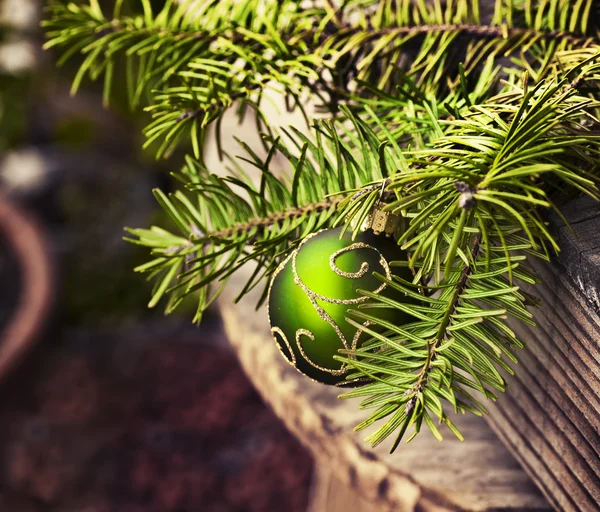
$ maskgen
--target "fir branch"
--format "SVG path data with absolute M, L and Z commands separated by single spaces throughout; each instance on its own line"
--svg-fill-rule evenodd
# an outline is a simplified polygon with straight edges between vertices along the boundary
M 342 351 L 339 360 L 355 369 L 347 379 L 368 377 L 372 382 L 343 396 L 347 398 L 366 397 L 360 406 L 377 410 L 356 428 L 361 429 L 389 416 L 368 439 L 375 446 L 397 430 L 395 449 L 411 424 L 418 434 L 423 420 L 438 439 L 442 436 L 430 419 L 434 415 L 460 437 L 441 403 L 448 400 L 458 412 L 486 413 L 482 402 L 466 389 L 470 387 L 488 398 L 494 396 L 490 388 L 502 391 L 505 385 L 495 366 L 511 373 L 509 361 L 517 362 L 509 346 L 524 346 L 502 320 L 508 315 L 530 323 L 531 317 L 525 306 L 536 304 L 536 299 L 520 291 L 518 281 L 536 283 L 536 276 L 522 264 L 522 252 L 548 259 L 547 245 L 559 249 L 539 215 L 539 208 L 552 206 L 540 184 L 533 185 L 531 177 L 544 176 L 542 183 L 578 187 L 580 191 L 599 200 L 597 136 L 590 131 L 581 132 L 584 138 L 563 136 L 568 126 L 597 111 L 598 102 L 579 94 L 578 89 L 600 70 L 597 59 L 590 59 L 565 73 L 561 80 L 549 80 L 529 92 L 507 90 L 459 121 L 444 123 L 448 128 L 432 149 L 414 152 L 408 170 L 392 175 L 388 189 L 397 191 L 399 197 L 388 208 L 410 218 L 409 228 L 400 239 L 412 252 L 411 262 L 420 271 L 413 283 L 381 278 L 388 286 L 409 294 L 420 289 L 423 305 L 416 307 L 364 292 L 373 302 L 353 312 L 350 322 L 373 338 L 357 351 Z M 384 307 L 413 315 L 414 322 L 401 326 L 392 325 L 364 311 Z M 364 321 L 389 329 L 383 335 L 362 326 Z M 424 287 L 418 277 L 424 276 L 434 284 Z M 569 153 L 577 164 L 568 166 Z M 463 199 L 466 191 L 472 196 L 470 202 Z M 439 298 L 431 295 L 433 289 L 440 292 Z
M 105 81 L 105 100 L 109 100 L 118 58 L 125 58 L 131 103 L 139 105 L 153 88 L 149 108 L 155 120 L 145 129 L 149 143 L 160 142 L 158 153 L 167 155 L 181 140 L 190 139 L 196 159 L 189 158 L 180 176 L 184 189 L 169 195 L 154 192 L 172 227 L 130 230 L 132 242 L 147 247 L 153 259 L 137 268 L 155 282 L 150 306 L 165 298 L 168 313 L 190 294 L 197 299 L 196 321 L 221 292 L 230 276 L 251 261 L 257 266 L 237 298 L 265 282 L 295 243 L 317 230 L 338 225 L 358 227 L 375 205 L 383 202 L 406 221 L 398 242 L 409 252 L 414 281 L 376 276 L 409 299 L 405 303 L 365 291 L 370 300 L 350 314 L 349 322 L 370 337 L 358 350 L 341 352 L 339 359 L 353 369 L 348 378 L 368 381 L 345 396 L 363 398 L 360 408 L 375 410 L 357 429 L 381 422 L 369 439 L 375 446 L 395 433 L 394 450 L 411 425 L 416 436 L 423 423 L 441 440 L 434 418 L 462 438 L 447 412 L 448 404 L 458 413 L 486 414 L 485 401 L 506 388 L 500 369 L 510 373 L 516 349 L 525 346 L 505 323 L 507 316 L 532 324 L 529 308 L 539 301 L 519 288 L 521 282 L 534 284 L 539 280 L 525 264 L 528 257 L 547 258 L 560 248 L 548 229 L 541 211 L 554 207 L 552 193 L 554 189 L 574 191 L 599 199 L 600 52 L 597 29 L 591 21 L 592 0 L 569 3 L 557 0 L 536 3 L 498 0 L 491 25 L 481 25 L 477 0 L 458 0 L 444 4 L 405 0 L 352 0 L 337 7 L 327 1 L 323 8 L 305 8 L 296 0 L 267 0 L 260 10 L 257 0 L 210 0 L 191 10 L 168 3 L 156 14 L 144 0 L 140 14 L 121 15 L 119 0 L 111 18 L 104 15 L 97 0 L 84 5 L 55 1 L 47 27 L 51 45 L 65 48 L 65 58 L 80 53 L 84 58 L 74 81 L 75 91 L 85 76 Z M 261 159 L 245 144 L 243 160 L 259 170 L 260 182 L 256 183 L 232 160 L 227 176 L 214 176 L 201 162 L 203 131 L 235 103 L 254 110 L 266 132 L 267 158 Z M 270 131 L 259 104 L 267 87 L 277 87 L 298 104 L 305 94 L 319 99 L 336 119 L 315 124 L 309 136 L 292 127 L 284 140 Z M 396 310 L 412 319 L 401 326 L 372 314 L 382 308 Z M 277 152 L 290 163 L 291 175 L 275 176 L 269 165 Z
M 279 2 L 265 0 L 261 16 L 250 7 L 258 0 L 248 0 L 249 4 L 231 1 L 225 2 L 208 2 L 199 9 L 184 5 L 175 8 L 170 1 L 156 14 L 143 2 L 143 14 L 124 16 L 117 7 L 112 17 L 106 16 L 95 1 L 88 6 L 56 1 L 48 8 L 53 17 L 44 23 L 49 37 L 46 47 L 67 47 L 63 60 L 79 52 L 85 57 L 73 83 L 73 92 L 77 91 L 85 75 L 93 79 L 104 77 L 105 104 L 110 100 L 115 67 L 122 56 L 127 62 L 130 103 L 137 106 L 149 89 L 155 89 L 150 108 L 155 120 L 145 131 L 148 140 L 145 146 L 157 144 L 157 156 L 168 156 L 181 141 L 190 140 L 196 158 L 202 157 L 199 143 L 207 126 L 220 118 L 227 109 L 237 103 L 250 107 L 262 122 L 260 103 L 263 91 L 275 84 L 301 108 L 299 98 L 308 93 L 320 101 L 323 107 L 335 113 L 341 104 L 357 101 L 350 92 L 358 79 L 389 92 L 406 73 L 424 90 L 436 95 L 450 95 L 443 104 L 455 105 L 458 81 L 478 76 L 487 59 L 520 52 L 520 63 L 528 68 L 532 79 L 537 81 L 553 71 L 551 55 L 557 50 L 594 47 L 598 34 L 585 35 L 589 0 L 577 3 L 560 24 L 548 18 L 554 10 L 541 5 L 538 12 L 526 12 L 531 26 L 516 27 L 507 22 L 517 17 L 520 8 L 500 10 L 494 25 L 478 25 L 478 14 L 466 0 L 449 3 L 444 10 L 422 5 L 415 9 L 385 0 L 374 14 L 357 23 L 349 21 L 369 4 L 348 4 L 338 10 L 331 6 L 307 9 L 294 0 Z M 462 69 L 451 55 L 462 55 Z M 542 58 L 535 57 L 543 47 L 549 49 Z
M 357 36 L 363 36 L 372 39 L 376 39 L 386 36 L 413 36 L 434 33 L 442 33 L 459 34 L 468 36 L 470 40 L 485 39 L 508 40 L 512 38 L 526 38 L 530 41 L 565 41 L 577 47 L 583 47 L 595 44 L 600 44 L 600 35 L 596 34 L 588 36 L 583 36 L 578 33 L 561 30 L 539 30 L 528 28 L 509 27 L 505 25 L 498 26 L 492 25 L 457 24 L 424 24 L 413 26 L 388 27 L 376 29 L 370 26 L 366 28 L 348 28 L 343 33 L 344 37 Z M 321 44 L 326 40 L 327 35 L 319 32 L 322 36 Z
M 247 222 L 238 224 L 217 232 L 206 234 L 207 238 L 227 239 L 236 235 L 249 233 L 258 230 L 266 229 L 278 224 L 316 213 L 320 213 L 330 208 L 338 205 L 343 200 L 342 196 L 337 198 L 327 198 L 318 202 L 284 210 L 283 212 L 278 212 L 265 217 L 252 219 Z M 252 238 L 248 238 L 248 245 L 252 245 L 256 241 Z
M 409 391 L 413 395 L 422 390 L 423 383 L 427 378 L 432 369 L 431 364 L 435 358 L 437 349 L 447 336 L 447 329 L 451 322 L 452 315 L 454 315 L 462 294 L 465 290 L 469 278 L 474 269 L 474 264 L 470 262 L 464 266 L 455 285 L 452 297 L 448 303 L 448 307 L 443 317 L 434 340 L 428 344 L 427 357 L 416 382 Z M 471 250 L 473 261 L 476 260 L 479 252 L 480 235 L 475 237 Z
M 159 142 L 157 156 L 168 156 L 181 141 L 191 139 L 196 157 L 201 153 L 197 140 L 203 138 L 203 130 L 235 103 L 240 102 L 259 112 L 263 89 L 280 87 L 286 94 L 297 99 L 306 87 L 320 97 L 320 78 L 316 70 L 323 66 L 299 35 L 303 33 L 320 14 L 313 10 L 309 19 L 302 18 L 304 11 L 295 0 L 263 2 L 261 15 L 239 2 L 228 0 L 221 2 L 206 2 L 199 10 L 167 2 L 161 11 L 154 13 L 147 2 L 142 2 L 143 12 L 139 15 L 122 15 L 117 8 L 110 19 L 94 1 L 88 6 L 54 0 L 48 9 L 53 17 L 44 22 L 49 39 L 44 48 L 65 48 L 61 63 L 79 53 L 84 57 L 73 83 L 72 94 L 76 93 L 86 75 L 93 80 L 104 79 L 104 100 L 109 105 L 116 67 L 124 60 L 130 104 L 136 108 L 152 89 L 152 104 L 147 109 L 153 114 L 154 122 L 146 128 L 147 146 Z
M 548 80 L 528 92 L 512 84 L 482 105 L 465 105 L 460 120 L 439 122 L 439 135 L 429 150 L 404 151 L 383 127 L 379 132 L 345 108 L 346 122 L 319 122 L 311 139 L 297 131 L 288 134 L 296 143 L 298 152 L 291 151 L 279 138 L 268 141 L 291 162 L 294 173 L 291 190 L 267 170 L 271 155 L 263 162 L 250 152 L 248 159 L 262 171 L 261 188 L 248 188 L 255 203 L 241 202 L 229 184 L 243 185 L 243 177 L 219 178 L 200 168 L 187 172 L 190 191 L 199 193 L 207 211 L 195 210 L 178 194 L 163 203 L 186 234 L 196 218 L 200 225 L 195 241 L 183 237 L 175 244 L 171 233 L 134 231 L 139 243 L 154 248 L 159 260 L 139 270 L 163 269 L 153 301 L 170 292 L 169 309 L 185 296 L 200 289 L 199 312 L 218 296 L 229 275 L 250 259 L 259 262 L 242 295 L 270 274 L 295 241 L 319 228 L 356 221 L 383 197 L 390 201 L 388 208 L 407 217 L 410 226 L 400 239 L 412 253 L 411 263 L 417 271 L 413 283 L 382 278 L 388 286 L 420 298 L 422 305 L 404 304 L 364 291 L 372 301 L 354 312 L 348 321 L 374 338 L 360 349 L 339 356 L 353 370 L 347 379 L 368 378 L 371 382 L 344 396 L 366 398 L 361 406 L 377 409 L 359 428 L 392 415 L 369 439 L 375 445 L 398 430 L 396 445 L 412 424 L 415 436 L 424 421 L 436 436 L 441 436 L 430 417 L 435 416 L 460 438 L 441 401 L 448 401 L 458 412 L 485 413 L 485 406 L 469 389 L 491 399 L 505 387 L 497 368 L 511 372 L 509 361 L 517 361 L 510 347 L 524 345 L 502 321 L 508 315 L 530 323 L 531 314 L 525 308 L 536 299 L 521 292 L 515 281 L 537 282 L 529 269 L 523 265 L 519 250 L 547 259 L 546 246 L 556 245 L 539 214 L 539 207 L 552 207 L 541 184 L 555 180 L 600 199 L 596 176 L 600 169 L 595 135 L 579 123 L 585 117 L 593 118 L 598 102 L 580 94 L 578 88 L 598 77 L 600 65 L 588 58 L 557 80 Z M 404 326 L 392 325 L 369 313 L 369 308 L 397 308 L 415 319 Z M 364 326 L 364 321 L 388 329 L 383 335 Z M 580 133 L 575 137 L 567 135 L 571 126 L 577 126 Z M 323 197 L 334 194 L 337 199 L 323 202 Z M 316 183 L 326 184 L 326 189 L 315 190 Z M 431 296 L 432 289 L 440 292 L 438 299 Z M 531 180 L 544 175 L 540 185 Z M 466 192 L 472 195 L 470 202 L 463 199 Z M 216 284 L 216 296 L 208 291 Z M 206 228 L 209 217 L 214 227 Z
M 308 138 L 298 132 L 288 134 L 288 139 L 296 142 L 298 152 L 291 151 L 280 139 L 268 139 L 271 148 L 266 158 L 261 159 L 242 143 L 246 154 L 242 159 L 256 167 L 261 173 L 260 184 L 253 183 L 233 160 L 228 176 L 222 177 L 210 173 L 200 162 L 189 159 L 180 177 L 187 189 L 187 194 L 180 191 L 167 196 L 156 190 L 157 199 L 176 227 L 177 233 L 156 227 L 149 229 L 129 229 L 131 242 L 150 248 L 155 259 L 137 269 L 148 274 L 157 283 L 150 303 L 154 307 L 164 295 L 169 295 L 166 308 L 169 313 L 187 296 L 199 291 L 196 321 L 200 320 L 203 311 L 219 296 L 229 276 L 251 260 L 258 263 L 257 270 L 242 291 L 240 297 L 267 279 L 296 242 L 318 229 L 332 226 L 341 219 L 349 223 L 365 209 L 366 201 L 373 201 L 373 194 L 353 196 L 366 183 L 376 181 L 382 184 L 387 168 L 397 167 L 402 161 L 389 150 L 379 151 L 379 140 L 359 120 L 354 119 L 358 132 L 363 130 L 365 136 L 352 138 L 353 146 L 339 139 L 332 124 L 327 122 L 317 123 L 314 128 L 314 138 Z M 293 170 L 291 182 L 287 176 L 275 177 L 268 167 L 276 151 L 288 160 Z M 259 304 L 266 298 L 263 292 Z M 188 194 L 196 195 L 193 201 Z

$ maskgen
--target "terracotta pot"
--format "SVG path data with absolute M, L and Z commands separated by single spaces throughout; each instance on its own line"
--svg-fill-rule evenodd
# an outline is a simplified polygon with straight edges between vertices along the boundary
M 18 261 L 20 276 L 20 288 L 18 292 L 18 301 L 7 323 L 0 327 L 0 380 L 4 378 L 7 374 L 32 346 L 46 319 L 50 309 L 53 286 L 53 274 L 47 242 L 38 224 L 27 214 L 10 202 L 7 198 L 0 194 L 0 232 Z M 13 292 L 0 285 L 0 293 Z

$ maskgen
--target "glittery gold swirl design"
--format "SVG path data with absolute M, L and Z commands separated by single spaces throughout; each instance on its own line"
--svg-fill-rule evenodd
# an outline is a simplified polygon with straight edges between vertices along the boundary
M 279 343 L 275 343 L 284 357 L 290 364 L 295 365 L 296 363 L 296 356 L 285 334 L 279 327 L 276 326 L 271 328 L 271 333 L 273 337 L 277 334 L 283 339 L 283 341 L 289 352 L 289 358 L 285 353 L 281 347 Z
M 297 369 L 296 364 L 296 356 L 287 337 L 280 327 L 272 325 L 270 314 L 270 298 L 273 284 L 278 274 L 281 272 L 292 256 L 291 254 L 281 262 L 276 269 L 271 278 L 268 291 L 267 304 L 267 315 L 269 323 L 271 326 L 271 333 L 277 347 L 280 352 L 286 361 Z M 290 353 L 290 357 L 287 356 L 276 339 L 276 334 L 279 334 L 282 338 L 286 346 Z
M 356 350 L 358 343 L 358 341 L 360 337 L 363 332 L 363 330 L 359 329 L 358 328 L 353 337 L 352 344 L 352 350 Z M 361 324 L 363 327 L 367 327 L 373 324 L 374 323 L 368 320 Z
M 363 277 L 368 272 L 369 268 L 369 264 L 366 262 L 362 262 L 360 270 L 357 272 L 346 272 L 337 267 L 336 262 L 337 258 L 343 254 L 350 251 L 361 248 L 367 247 L 371 248 L 371 246 L 367 246 L 366 244 L 356 243 L 337 251 L 333 253 L 330 257 L 329 261 L 330 267 L 333 271 L 335 273 L 343 277 L 354 279 L 358 279 Z
M 335 370 L 323 367 L 313 362 L 304 351 L 301 341 L 301 336 L 303 335 L 314 341 L 316 337 L 309 330 L 301 328 L 296 331 L 295 340 L 300 353 L 305 360 L 314 367 L 320 370 L 331 374 L 336 376 L 344 374 L 347 370 L 343 365 L 339 370 Z
M 381 253 L 374 247 L 368 244 L 361 242 L 357 242 L 335 252 L 331 255 L 329 261 L 331 270 L 340 276 L 352 279 L 357 279 L 362 277 L 369 271 L 369 263 L 363 262 L 359 271 L 354 273 L 341 270 L 336 264 L 337 258 L 347 252 L 359 249 L 369 249 L 373 250 L 379 254 L 379 263 L 384 270 L 387 279 L 391 279 L 391 271 L 387 262 Z M 320 232 L 320 231 L 303 240 L 303 241 L 292 255 L 293 272 L 295 281 L 305 292 L 311 301 L 318 299 L 328 303 L 343 304 L 357 304 L 367 301 L 368 297 L 363 296 L 352 299 L 337 299 L 324 296 L 313 291 L 302 281 L 298 273 L 296 263 L 297 254 L 308 240 Z M 379 293 L 386 288 L 386 284 L 382 283 L 373 293 Z
M 297 270 L 296 261 L 299 252 L 310 239 L 325 230 L 321 230 L 306 237 L 301 243 L 278 267 L 272 277 L 268 293 L 268 302 L 269 304 L 272 285 L 275 279 L 291 258 L 292 262 L 292 270 L 294 277 L 294 282 L 303 289 L 320 318 L 331 325 L 345 348 L 355 350 L 363 330 L 357 329 L 350 344 L 343 334 L 339 326 L 327 312 L 318 304 L 317 299 L 328 303 L 343 304 L 357 304 L 367 301 L 369 297 L 363 296 L 352 299 L 338 299 L 324 296 L 313 291 L 302 281 Z M 369 270 L 368 262 L 363 262 L 358 272 L 346 272 L 339 268 L 336 263 L 337 259 L 344 253 L 360 249 L 368 249 L 376 251 L 379 256 L 379 263 L 384 270 L 387 279 L 391 279 L 392 274 L 389 265 L 381 253 L 374 246 L 361 242 L 357 242 L 335 252 L 330 256 L 329 263 L 330 267 L 336 274 L 349 279 L 358 279 L 366 275 Z M 316 336 L 308 330 L 301 328 L 295 332 L 295 342 L 302 357 L 313 367 L 336 376 L 347 372 L 347 366 L 343 365 L 340 369 L 336 370 L 323 367 L 311 360 L 304 351 L 300 337 L 303 335 L 314 341 Z M 288 339 L 279 327 L 275 326 L 271 330 L 272 334 L 279 334 L 292 355 L 292 360 L 285 358 L 295 367 L 296 359 Z M 383 282 L 373 293 L 380 293 L 387 286 Z M 362 324 L 365 328 L 373 322 L 366 321 Z M 277 344 L 281 353 L 285 356 L 281 346 Z

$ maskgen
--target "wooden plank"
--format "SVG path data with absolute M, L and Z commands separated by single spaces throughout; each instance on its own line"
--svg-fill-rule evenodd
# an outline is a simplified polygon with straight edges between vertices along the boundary
M 236 351 L 245 370 L 258 390 L 295 435 L 314 453 L 323 478 L 319 504 L 327 503 L 327 512 L 349 511 L 347 498 L 355 496 L 356 504 L 364 508 L 371 504 L 373 510 L 420 511 L 491 510 L 550 510 L 549 505 L 523 470 L 482 419 L 469 415 L 453 418 L 465 436 L 466 441 L 462 443 L 449 434 L 441 444 L 425 431 L 409 444 L 403 445 L 392 456 L 388 453 L 391 441 L 374 450 L 362 441 L 364 434 L 353 433 L 353 427 L 364 418 L 364 413 L 358 410 L 357 402 L 337 400 L 340 389 L 315 383 L 301 375 L 282 358 L 271 338 L 265 311 L 254 312 L 255 296 L 248 297 L 236 305 L 232 304 L 236 286 L 232 286 L 221 299 L 220 306 L 229 340 Z M 345 492 L 345 498 L 334 495 Z
M 600 205 L 587 199 L 577 199 L 562 209 L 571 228 L 555 215 L 551 220 L 553 229 L 562 248 L 561 255 L 551 265 L 536 260 L 531 262 L 544 282 L 536 287 L 522 287 L 544 299 L 542 307 L 534 313 L 537 326 L 532 328 L 515 321 L 510 322 L 517 335 L 529 345 L 520 354 L 520 364 L 515 366 L 515 376 L 506 376 L 509 386 L 507 392 L 490 410 L 489 423 L 545 494 L 549 502 L 558 510 L 573 511 L 596 511 L 600 509 L 600 319 L 598 315 L 600 282 Z
M 561 248 L 561 252 L 557 260 L 559 267 L 563 267 L 574 282 L 576 287 L 588 301 L 593 310 L 600 311 L 600 204 L 592 199 L 584 197 L 572 201 L 560 210 L 570 225 L 568 227 L 562 218 L 556 214 L 552 215 L 550 220 L 552 228 Z

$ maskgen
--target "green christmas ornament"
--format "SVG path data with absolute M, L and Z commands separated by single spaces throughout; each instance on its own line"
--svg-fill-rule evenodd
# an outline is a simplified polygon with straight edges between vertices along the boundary
M 391 279 L 392 271 L 388 261 L 406 259 L 406 255 L 400 249 L 392 237 L 376 234 L 370 229 L 359 234 L 354 241 L 348 230 L 340 240 L 342 227 L 320 231 L 304 239 L 298 247 L 275 271 L 269 288 L 268 311 L 272 335 L 284 357 L 303 374 L 322 383 L 336 384 L 344 381 L 347 368 L 333 358 L 340 349 L 356 349 L 368 336 L 344 319 L 350 316 L 347 311 L 370 299 L 358 293 L 357 289 L 373 291 L 401 301 L 407 300 L 404 294 L 387 286 L 373 275 L 375 271 Z M 393 309 L 369 309 L 369 313 L 400 325 L 410 321 L 408 316 Z M 394 267 L 393 273 L 407 280 L 413 280 L 410 271 L 407 267 Z

